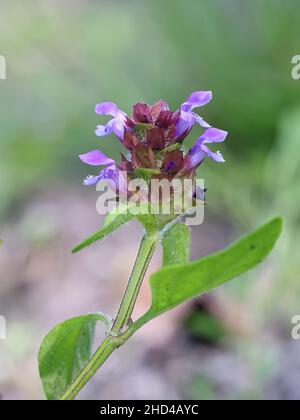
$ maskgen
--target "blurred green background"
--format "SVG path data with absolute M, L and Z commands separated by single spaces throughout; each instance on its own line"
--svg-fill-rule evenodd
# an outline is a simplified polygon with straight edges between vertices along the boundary
M 129 376 L 121 382 L 118 376 L 111 377 L 109 368 L 84 398 L 112 398 L 164 398 L 300 398 L 300 346 L 290 339 L 291 317 L 300 312 L 299 244 L 300 224 L 300 82 L 291 77 L 292 57 L 300 53 L 299 0 L 148 0 L 84 0 L 43 2 L 30 0 L 26 2 L 0 0 L 0 52 L 7 60 L 7 80 L 0 80 L 0 197 L 1 237 L 5 240 L 0 267 L 0 313 L 8 318 L 8 340 L 0 343 L 0 392 L 4 398 L 43 398 L 37 376 L 35 358 L 40 340 L 50 327 L 65 317 L 77 315 L 78 308 L 90 311 L 90 297 L 85 299 L 85 287 L 97 287 L 87 279 L 102 264 L 109 265 L 100 252 L 106 253 L 123 288 L 127 273 L 122 256 L 122 233 L 97 248 L 98 255 L 77 256 L 78 264 L 85 258 L 85 269 L 76 270 L 78 293 L 63 269 L 58 284 L 52 285 L 52 267 L 72 265 L 68 251 L 74 244 L 99 226 L 95 212 L 95 193 L 80 185 L 89 168 L 79 162 L 78 155 L 97 147 L 115 158 L 122 147 L 114 137 L 99 139 L 93 133 L 99 119 L 94 112 L 95 103 L 112 100 L 130 114 L 132 104 L 139 101 L 151 103 L 165 98 L 174 109 L 194 90 L 213 90 L 214 100 L 200 114 L 215 126 L 230 131 L 230 136 L 221 149 L 227 164 L 221 165 L 206 161 L 199 172 L 206 180 L 208 203 L 205 224 L 193 230 L 193 259 L 221 247 L 243 232 L 278 214 L 285 216 L 285 232 L 276 250 L 263 266 L 200 301 L 202 307 L 190 305 L 185 313 L 176 314 L 174 336 L 161 331 L 167 343 L 179 343 L 177 353 L 169 354 L 164 345 L 155 347 L 157 331 L 138 354 L 140 361 L 132 374 L 127 372 L 123 365 L 129 364 L 130 353 L 124 353 L 123 360 L 115 359 Z M 114 292 L 115 282 L 98 286 L 99 296 Z M 138 231 L 127 251 L 132 264 L 137 244 Z M 16 372 L 27 363 L 26 376 L 21 380 Z M 118 247 L 119 259 L 110 255 Z M 48 305 L 38 320 L 47 299 Z M 196 128 L 189 142 L 196 138 Z M 133 383 L 128 394 L 128 381 Z M 54 246 L 59 255 L 51 253 Z

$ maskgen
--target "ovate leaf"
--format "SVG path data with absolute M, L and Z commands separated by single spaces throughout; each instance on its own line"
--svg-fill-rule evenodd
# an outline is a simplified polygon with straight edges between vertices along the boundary
M 189 261 L 190 255 L 190 227 L 184 224 L 174 224 L 165 234 L 162 241 L 163 251 L 163 266 L 175 264 L 186 263 Z
M 254 267 L 264 260 L 273 248 L 282 230 L 282 218 L 275 218 L 265 225 L 244 237 L 229 247 L 221 251 L 199 260 L 190 263 L 171 265 L 163 268 L 152 275 L 150 280 L 152 292 L 152 303 L 148 312 L 131 326 L 131 330 L 133 331 L 141 327 L 146 322 L 180 304 L 187 300 L 200 295 L 210 290 L 219 286 Z
M 110 321 L 102 314 L 95 313 L 70 319 L 54 327 L 45 338 L 41 346 L 39 353 L 39 367 L 40 375 L 45 393 L 49 400 L 55 400 L 61 395 L 68 385 L 72 382 L 91 356 L 91 352 L 94 335 L 95 326 L 97 321 L 104 321 L 108 327 Z

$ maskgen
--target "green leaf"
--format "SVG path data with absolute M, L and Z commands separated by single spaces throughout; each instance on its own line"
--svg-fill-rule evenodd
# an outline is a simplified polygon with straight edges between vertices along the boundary
M 95 313 L 70 319 L 54 327 L 45 338 L 41 346 L 39 353 L 39 370 L 45 393 L 49 400 L 54 400 L 58 398 L 77 375 L 81 369 L 86 363 L 91 355 L 91 351 L 94 335 L 95 326 L 97 321 L 104 321 L 108 328 L 111 322 L 102 314 Z
M 226 249 L 199 260 L 193 262 L 168 266 L 153 274 L 150 279 L 152 294 L 152 303 L 148 312 L 133 324 L 130 328 L 130 334 L 135 331 L 148 321 L 167 311 L 189 299 L 200 295 L 210 290 L 219 286 L 254 267 L 264 260 L 273 248 L 282 230 L 282 218 L 275 218 L 265 225 L 244 237 Z
M 189 261 L 190 255 L 190 229 L 188 225 L 182 224 L 175 224 L 166 232 L 164 236 L 162 241 L 163 251 L 163 266 L 175 264 L 186 263 Z
M 116 214 L 112 213 L 108 214 L 105 220 L 103 227 L 97 232 L 82 242 L 72 250 L 72 253 L 76 253 L 85 248 L 89 246 L 97 241 L 102 239 L 111 233 L 119 228 L 119 227 L 133 219 L 136 216 L 128 211 L 126 212 L 121 210 L 121 214 Z

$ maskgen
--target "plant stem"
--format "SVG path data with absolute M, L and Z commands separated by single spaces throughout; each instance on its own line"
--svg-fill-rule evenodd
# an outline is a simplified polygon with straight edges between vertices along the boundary
M 121 330 L 129 325 L 132 313 L 146 272 L 152 257 L 157 247 L 159 240 L 159 234 L 155 232 L 145 234 L 142 240 L 135 263 L 116 317 L 113 325 L 109 334 L 101 344 L 87 364 L 80 372 L 76 378 L 66 390 L 59 400 L 73 400 L 80 391 L 97 371 L 106 360 L 116 349 L 127 341 L 134 331 L 122 334 Z
M 145 234 L 141 242 L 140 248 L 130 277 L 121 303 L 111 331 L 111 335 L 118 335 L 122 328 L 129 324 L 131 317 L 141 285 L 150 262 L 158 244 L 158 235 L 156 232 L 151 234 Z
M 62 400 L 73 400 L 80 391 L 86 384 L 110 355 L 119 345 L 115 337 L 108 336 L 101 344 L 95 353 L 84 368 L 82 369 L 77 377 L 66 390 L 63 395 L 58 399 Z

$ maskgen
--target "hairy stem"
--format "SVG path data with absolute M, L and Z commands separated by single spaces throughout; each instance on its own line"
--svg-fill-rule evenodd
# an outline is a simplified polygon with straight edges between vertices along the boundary
M 156 231 L 152 233 L 146 233 L 142 239 L 138 254 L 121 303 L 113 325 L 109 334 L 101 344 L 92 357 L 76 378 L 60 398 L 60 400 L 73 400 L 80 391 L 108 358 L 118 347 L 126 342 L 134 332 L 134 330 L 130 331 L 130 327 L 123 335 L 121 330 L 129 325 L 130 319 L 146 272 L 152 257 L 157 247 L 159 240 L 159 235 Z

